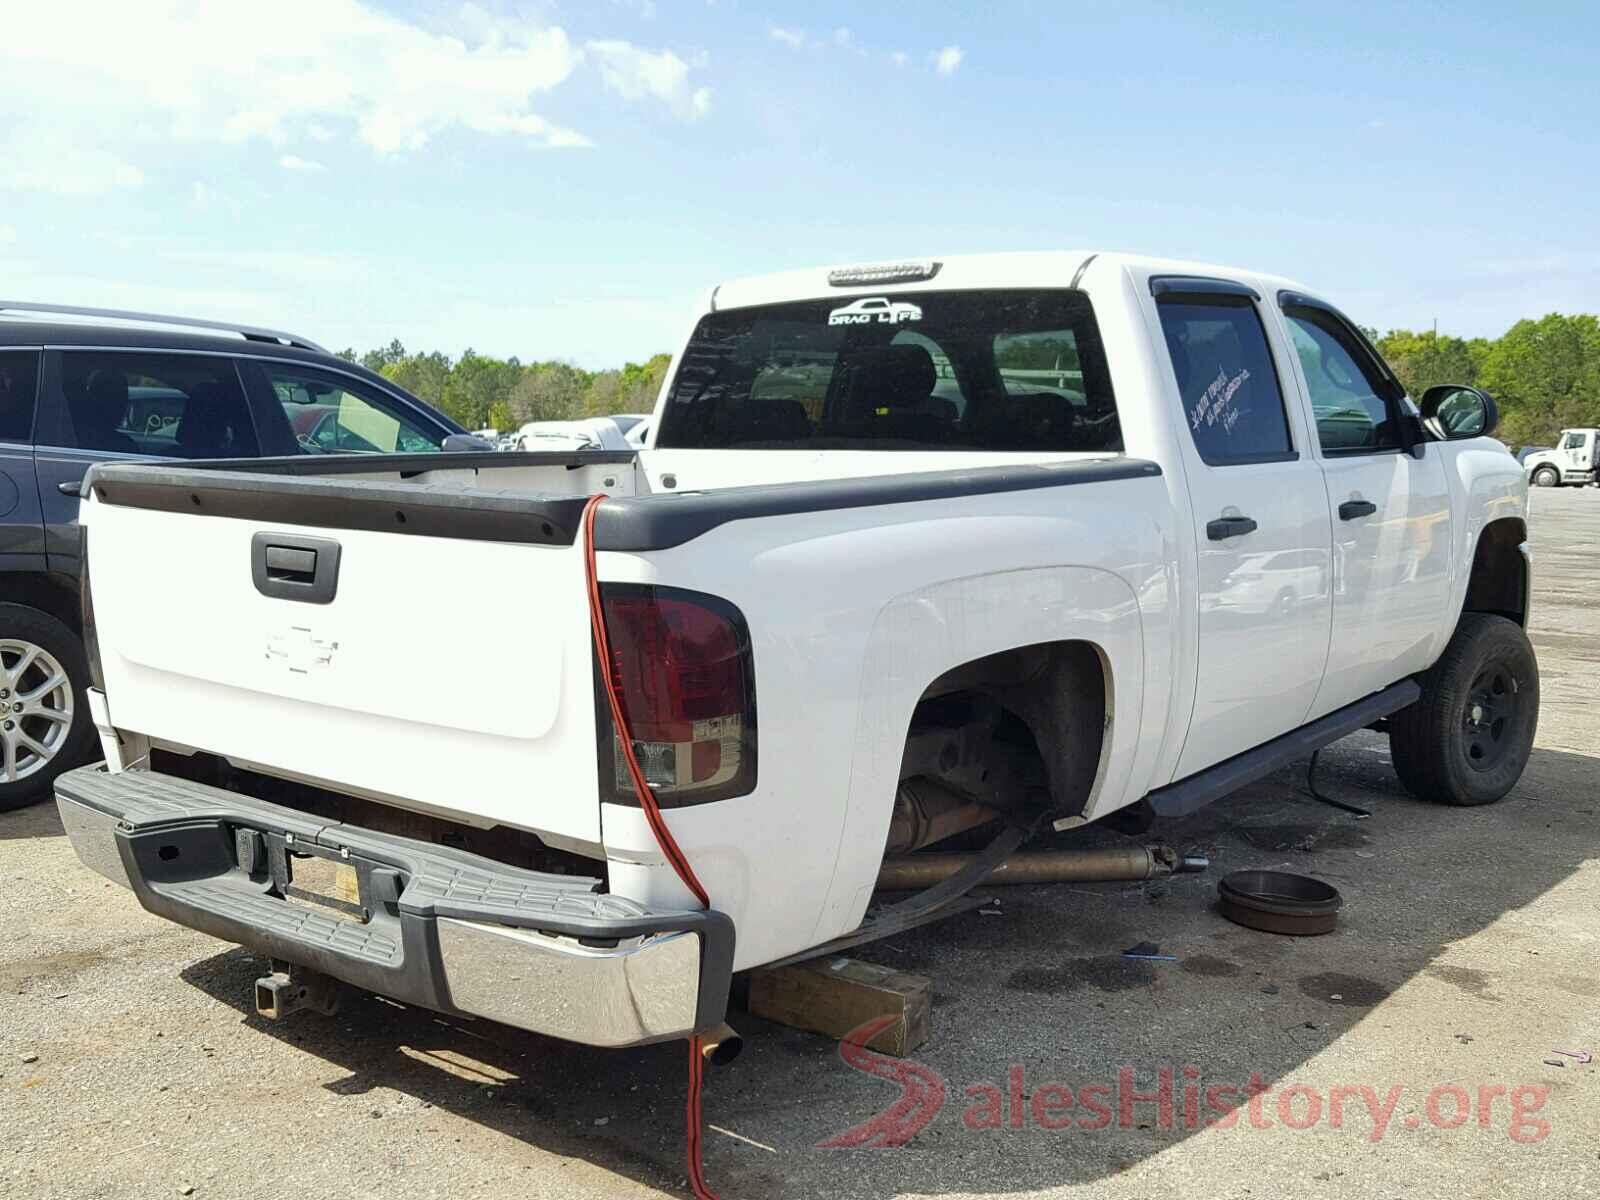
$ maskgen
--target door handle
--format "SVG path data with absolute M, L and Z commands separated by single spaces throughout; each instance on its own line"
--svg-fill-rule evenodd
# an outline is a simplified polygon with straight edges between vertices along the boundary
M 1377 511 L 1376 504 L 1363 500 L 1350 500 L 1340 504 L 1337 509 L 1340 520 L 1348 521 L 1372 515 Z
M 67 496 L 76 497 L 81 497 L 81 480 L 63 481 L 57 483 L 57 488 L 60 493 Z
M 1219 541 L 1238 536 L 1249 534 L 1257 529 L 1257 522 L 1251 518 L 1242 516 L 1221 517 L 1208 522 L 1206 529 L 1208 540 Z

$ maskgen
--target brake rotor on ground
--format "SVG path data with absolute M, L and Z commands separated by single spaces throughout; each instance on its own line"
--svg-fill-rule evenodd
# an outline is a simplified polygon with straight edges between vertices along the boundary
M 1247 927 L 1264 931 L 1299 936 L 1324 934 L 1334 930 L 1343 900 L 1338 890 L 1327 883 L 1306 876 L 1277 871 L 1245 870 L 1231 873 L 1218 882 L 1219 911 L 1230 920 Z

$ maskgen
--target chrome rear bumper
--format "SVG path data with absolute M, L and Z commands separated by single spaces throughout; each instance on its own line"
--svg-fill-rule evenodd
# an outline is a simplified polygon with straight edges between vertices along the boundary
M 573 1041 L 602 1046 L 626 1046 L 677 1038 L 715 1027 L 725 1015 L 734 941 L 732 921 L 719 912 L 654 912 L 629 899 L 596 891 L 598 881 L 522 870 L 444 847 L 338 824 L 239 794 L 140 769 L 111 774 L 97 766 L 66 773 L 56 783 L 57 804 L 70 841 L 83 864 L 134 892 L 145 908 L 170 920 L 405 1002 L 486 1019 Z M 327 859 L 348 869 L 358 886 L 357 902 L 330 908 L 288 896 L 296 861 Z

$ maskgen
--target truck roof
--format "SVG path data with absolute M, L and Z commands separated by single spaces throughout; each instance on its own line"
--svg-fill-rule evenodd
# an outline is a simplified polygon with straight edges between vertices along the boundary
M 936 262 L 939 270 L 932 278 L 921 277 L 900 282 L 870 281 L 842 286 L 829 281 L 830 274 L 913 260 L 879 260 L 873 263 L 838 264 L 743 277 L 723 282 L 713 291 L 707 307 L 714 310 L 754 306 L 808 298 L 887 294 L 908 291 L 1062 287 L 1089 264 L 1185 275 L 1217 276 L 1252 284 L 1265 294 L 1281 289 L 1311 291 L 1292 280 L 1243 268 L 1115 252 L 1086 250 L 1050 250 L 943 256 L 913 261 Z

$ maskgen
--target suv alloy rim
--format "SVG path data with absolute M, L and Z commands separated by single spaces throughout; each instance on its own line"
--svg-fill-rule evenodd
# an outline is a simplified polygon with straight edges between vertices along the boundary
M 73 693 L 66 671 L 52 655 L 34 643 L 16 639 L 0 639 L 0 784 L 16 783 L 47 767 L 67 741 L 73 722 Z

